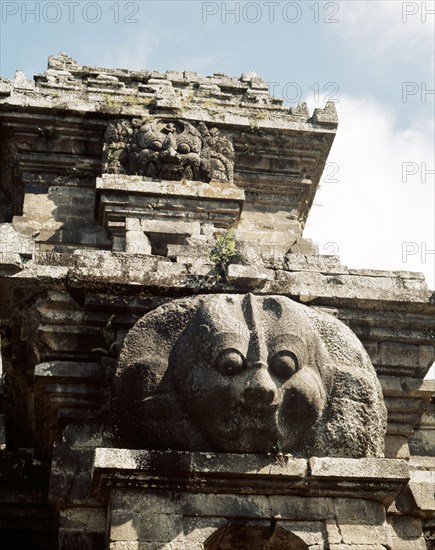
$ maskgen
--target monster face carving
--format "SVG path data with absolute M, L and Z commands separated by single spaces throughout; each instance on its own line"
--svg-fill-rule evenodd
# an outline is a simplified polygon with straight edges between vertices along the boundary
M 278 443 L 287 452 L 303 455 L 309 453 L 318 428 L 328 432 L 334 409 L 332 398 L 336 368 L 307 307 L 280 296 L 260 297 L 249 295 L 216 295 L 179 300 L 145 316 L 130 332 L 125 341 L 113 387 L 113 416 L 115 432 L 119 444 L 139 448 L 178 449 L 229 452 L 268 453 Z
M 106 131 L 103 159 L 105 172 L 115 172 L 141 175 L 157 179 L 181 181 L 182 179 L 208 182 L 212 180 L 231 183 L 233 178 L 234 149 L 231 140 L 221 136 L 216 128 L 208 130 L 204 123 L 200 123 L 197 128 L 187 121 L 181 120 L 156 120 L 151 122 L 135 118 L 132 122 L 124 120 L 116 121 L 109 124 Z
M 132 138 L 129 163 L 135 167 L 137 171 L 151 177 L 161 177 L 161 179 L 168 179 L 179 180 L 183 178 L 193 180 L 199 172 L 200 166 L 200 155 L 202 147 L 201 137 L 196 129 L 190 124 L 186 122 L 180 123 L 158 123 L 144 124 Z
M 319 340 L 315 338 L 309 321 L 293 302 L 280 298 L 258 298 L 248 295 L 243 298 L 229 296 L 224 301 L 218 300 L 220 310 L 214 303 L 203 304 L 196 316 L 196 325 L 192 324 L 174 348 L 173 359 L 178 364 L 184 356 L 184 375 L 174 380 L 178 392 L 184 396 L 182 402 L 188 416 L 207 436 L 214 448 L 227 451 L 268 452 L 277 442 L 289 449 L 298 444 L 301 437 L 317 419 L 325 406 L 332 374 L 327 365 L 327 355 Z M 196 344 L 189 354 L 192 336 Z

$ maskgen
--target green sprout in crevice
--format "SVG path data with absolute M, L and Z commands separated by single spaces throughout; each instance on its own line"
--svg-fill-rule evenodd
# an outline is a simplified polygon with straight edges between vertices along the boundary
M 216 273 L 217 280 L 220 281 L 228 282 L 228 267 L 233 257 L 236 256 L 236 243 L 234 237 L 234 230 L 231 229 L 224 234 L 217 237 L 209 256 L 210 260 L 214 265 Z
M 276 463 L 280 465 L 281 467 L 285 467 L 287 463 L 288 459 L 291 455 L 289 454 L 284 454 L 282 446 L 279 440 L 277 443 L 273 446 L 271 455 L 275 457 L 275 459 Z

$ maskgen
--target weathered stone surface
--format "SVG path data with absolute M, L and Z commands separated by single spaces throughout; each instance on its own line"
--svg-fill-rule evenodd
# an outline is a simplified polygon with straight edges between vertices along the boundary
M 423 457 L 431 457 L 434 461 L 435 453 L 435 403 L 433 399 L 431 401 L 426 403 L 425 410 L 417 429 L 411 438 L 409 443 L 412 453 L 416 459 L 420 459 Z M 422 389 L 435 393 L 435 381 L 426 380 Z
M 387 434 L 385 440 L 385 454 L 386 458 L 390 458 L 409 459 L 410 454 L 409 452 L 408 441 L 405 436 L 395 435 L 391 435 Z
M 313 271 L 291 272 L 277 270 L 276 280 L 266 289 L 272 293 L 280 293 L 301 296 L 311 296 L 311 300 L 324 298 L 333 294 L 335 302 L 354 299 L 358 296 L 359 300 L 380 302 L 385 301 L 412 302 L 418 300 L 425 304 L 429 303 L 432 292 L 425 288 L 414 290 L 405 290 L 402 279 L 395 277 L 369 277 L 345 274 L 334 276 Z
M 372 366 L 368 357 L 359 341 L 352 344 L 353 336 L 347 327 L 336 318 L 324 312 L 307 308 L 307 311 L 326 346 L 331 358 L 331 362 L 335 365 L 334 374 L 334 382 L 330 402 L 330 409 L 318 421 L 319 429 L 312 441 L 313 454 L 319 456 L 322 448 L 328 448 L 328 456 L 380 456 L 383 451 L 383 432 L 385 428 L 386 418 L 383 404 L 379 409 L 376 403 L 383 402 L 380 386 L 373 374 Z M 329 424 L 329 415 L 341 420 Z M 343 452 L 342 442 L 346 440 L 347 450 Z M 356 364 L 360 367 L 357 372 L 355 368 Z
M 0 451 L 4 450 L 6 447 L 6 443 L 5 424 L 5 418 L 4 414 L 0 414 Z
M 314 242 L 308 239 L 298 238 L 295 243 L 291 247 L 289 252 L 299 254 L 305 255 L 309 255 L 316 254 L 316 248 Z
M 274 273 L 272 270 L 262 269 L 261 267 L 247 266 L 232 264 L 228 266 L 228 280 L 233 283 L 238 287 L 247 287 L 252 288 L 264 286 L 266 282 L 274 279 Z
M 22 267 L 26 258 L 31 258 L 34 253 L 36 248 L 34 240 L 29 236 L 23 235 L 16 231 L 12 224 L 6 224 L 2 223 L 0 226 L 0 270 L 19 269 Z
M 219 73 L 204 78 L 192 72 L 133 71 L 85 67 L 63 54 L 50 57 L 48 70 L 29 81 L 20 70 L 14 80 L 0 79 L 1 165 L 0 223 L 0 322 L 2 373 L 0 400 L 0 547 L 19 548 L 174 550 L 203 550 L 206 539 L 220 537 L 228 545 L 251 550 L 258 539 L 293 548 L 297 540 L 281 541 L 283 529 L 300 538 L 312 550 L 422 549 L 422 531 L 430 549 L 435 538 L 433 483 L 434 429 L 433 387 L 420 384 L 434 358 L 434 297 L 420 273 L 346 268 L 336 257 L 319 255 L 314 244 L 303 238 L 303 230 L 337 126 L 334 104 L 316 110 L 312 117 L 304 104 L 290 110 L 268 93 L 268 85 L 253 72 L 234 79 Z M 109 428 L 110 381 L 119 344 L 143 315 L 170 301 L 174 315 L 155 338 L 155 324 L 142 321 L 147 333 L 136 340 L 130 331 L 131 356 L 145 371 L 127 387 L 124 404 L 140 439 L 137 447 L 172 446 L 174 435 L 187 448 L 226 449 L 225 437 L 232 432 L 241 448 L 261 450 L 262 454 L 104 449 L 113 445 Z M 209 258 L 217 238 L 232 228 L 237 253 L 228 264 Z M 254 290 L 253 304 L 276 303 L 250 319 L 224 300 Z M 225 376 L 213 367 L 223 344 L 231 357 L 244 356 L 246 370 Z M 344 457 L 381 457 L 385 414 L 376 377 L 366 351 L 381 381 L 387 410 L 386 456 L 409 458 L 411 480 L 402 461 Z M 289 351 L 298 359 L 297 372 L 284 381 L 275 371 L 274 356 Z M 206 327 L 225 326 L 225 337 L 208 347 Z M 295 314 L 288 314 L 288 298 L 270 298 L 277 293 L 311 306 L 293 305 Z M 189 310 L 190 304 L 215 301 L 216 309 Z M 145 427 L 134 419 L 140 406 L 148 415 Z M 276 401 L 260 407 L 261 398 L 275 392 Z M 248 406 L 243 395 L 254 388 Z M 150 339 L 144 354 L 141 337 Z M 235 411 L 227 403 L 243 403 Z M 286 313 L 279 319 L 277 303 Z
M 131 121 L 122 120 L 110 122 L 107 128 L 105 138 L 105 148 L 103 156 L 104 172 L 136 174 L 164 180 L 189 180 L 233 182 L 234 149 L 231 140 L 220 136 L 217 128 L 208 129 L 202 121 L 196 126 L 185 120 L 158 120 L 154 121 L 135 119 Z M 161 102 L 157 107 L 170 106 Z M 170 107 L 178 107 L 173 102 Z
M 305 550 L 307 546 L 303 539 L 299 536 L 282 527 L 280 521 L 272 528 L 269 524 L 263 525 L 256 522 L 249 525 L 229 525 L 217 531 L 205 541 L 204 546 L 213 550 L 221 549 L 224 550 L 231 550 L 235 548 L 242 550 L 246 550 L 254 548 L 276 548 L 278 549 L 291 548 L 295 550 Z
M 329 315 L 315 312 L 282 297 L 256 298 L 251 295 L 221 296 L 188 299 L 165 306 L 139 322 L 125 341 L 114 383 L 113 414 L 115 432 L 119 443 L 134 447 L 247 452 L 270 452 L 276 444 L 285 451 L 340 456 L 375 456 L 383 453 L 383 435 L 385 416 L 380 390 L 369 361 L 362 347 L 352 336 L 349 330 Z M 124 412 L 133 400 L 135 414 L 126 416 Z M 326 342 L 327 352 L 320 338 Z
M 400 516 L 389 516 L 388 521 L 390 524 L 390 546 L 396 550 L 410 550 L 411 548 L 417 550 L 427 550 L 423 533 L 421 520 L 415 518 Z
M 327 458 L 311 458 L 309 462 L 310 466 L 311 475 L 316 478 L 333 476 L 337 478 L 378 478 L 382 479 L 395 478 L 399 477 L 405 479 L 409 479 L 409 469 L 406 461 L 382 459 L 357 459 L 359 460 L 345 458 L 338 460 Z
M 273 534 L 270 544 L 288 540 L 282 548 L 299 548 L 297 542 L 303 542 L 311 548 L 316 545 L 323 549 L 335 545 L 363 548 L 389 547 L 392 533 L 385 521 L 385 511 L 381 503 L 354 499 L 323 499 L 280 496 L 269 497 L 248 495 L 242 496 L 230 495 L 181 493 L 176 496 L 171 492 L 153 493 L 127 489 L 119 490 L 114 488 L 110 504 L 112 512 L 111 517 L 116 530 L 124 530 L 124 537 L 137 536 L 136 540 L 143 541 L 152 530 L 154 540 L 167 541 L 187 548 L 189 544 L 210 544 L 218 538 L 222 541 L 231 536 L 232 544 L 228 548 L 245 548 L 243 540 L 251 541 L 246 550 L 253 548 L 253 537 L 266 535 L 266 531 Z M 134 532 L 145 528 L 143 535 L 138 537 Z M 245 539 L 232 539 L 239 536 L 241 531 L 245 533 Z M 238 531 L 233 531 L 237 525 Z
M 96 200 L 99 221 L 113 237 L 125 237 L 125 231 L 144 231 L 151 240 L 153 245 L 153 253 L 163 255 L 167 253 L 164 247 L 156 247 L 154 239 L 166 237 L 166 244 L 186 244 L 187 238 L 193 235 L 200 236 L 200 224 L 229 229 L 238 223 L 245 199 L 244 191 L 229 183 L 192 181 L 158 181 L 145 177 L 120 174 L 104 174 L 102 178 L 98 178 L 96 183 L 97 195 Z M 130 223 L 129 219 L 139 220 L 140 226 L 134 221 Z
M 329 547 L 330 550 L 386 550 L 388 546 L 381 544 L 331 544 Z M 313 550 L 323 550 L 324 547 L 314 547 Z
M 100 508 L 66 508 L 61 510 L 59 519 L 61 527 L 73 529 L 73 528 L 80 529 L 86 528 L 90 531 L 99 532 L 97 531 L 105 532 L 106 522 L 106 515 L 104 510 Z
M 176 496 L 171 493 L 157 493 L 136 489 L 132 491 L 127 488 L 122 489 L 114 488 L 111 493 L 111 502 L 113 509 L 139 512 L 145 515 L 152 513 L 179 513 L 189 517 L 201 517 L 206 510 L 212 515 L 227 517 L 237 517 L 250 512 L 255 517 L 259 516 L 280 518 L 284 520 L 317 522 L 336 518 L 343 523 L 362 522 L 368 525 L 383 523 L 385 519 L 385 509 L 382 503 L 369 500 L 355 498 L 355 493 L 349 498 L 315 497 L 306 498 L 297 496 L 272 495 L 268 497 L 261 495 L 241 495 L 221 494 L 215 495 L 184 493 Z

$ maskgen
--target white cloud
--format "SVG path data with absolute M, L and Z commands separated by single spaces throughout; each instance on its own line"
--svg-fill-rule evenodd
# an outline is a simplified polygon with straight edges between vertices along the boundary
M 122 37 L 118 35 L 116 41 L 105 41 L 101 43 L 101 47 L 97 47 L 92 52 L 90 57 L 87 53 L 80 57 L 81 63 L 97 66 L 135 70 L 139 70 L 148 69 L 153 67 L 152 58 L 159 44 L 157 36 L 148 30 L 144 29 L 139 32 L 135 29 L 135 32 L 123 32 Z M 86 62 L 83 60 L 86 56 Z
M 426 64 L 428 60 L 424 53 L 433 49 L 434 37 L 433 29 L 435 4 L 435 0 L 417 1 L 385 1 L 362 0 L 353 2 L 345 1 L 339 1 L 339 23 L 331 26 L 336 32 L 354 46 L 360 57 L 377 58 L 387 52 L 391 54 L 392 49 L 407 59 L 419 58 L 423 55 L 422 61 Z
M 422 181 L 425 162 L 427 170 L 434 170 L 433 138 L 419 127 L 400 130 L 396 129 L 394 112 L 374 99 L 343 96 L 337 106 L 339 114 L 339 129 L 327 162 L 334 163 L 339 173 L 325 172 L 330 175 L 329 182 L 324 178 L 308 220 L 305 235 L 320 243 L 320 253 L 327 253 L 326 242 L 336 242 L 342 262 L 352 267 L 420 271 L 424 273 L 430 289 L 435 287 L 435 255 L 429 252 L 435 249 L 435 236 L 434 217 L 435 211 L 434 174 L 426 174 L 426 182 Z

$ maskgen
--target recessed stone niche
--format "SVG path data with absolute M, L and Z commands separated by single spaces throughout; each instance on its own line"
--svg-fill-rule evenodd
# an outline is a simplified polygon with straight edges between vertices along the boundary
M 205 233 L 207 227 L 214 228 L 229 229 L 237 226 L 244 204 L 244 191 L 230 184 L 216 182 L 209 183 L 193 181 L 156 181 L 146 177 L 115 174 L 105 174 L 96 182 L 97 198 L 96 210 L 99 222 L 105 227 L 112 239 L 115 250 L 126 250 L 131 253 L 138 253 L 167 255 L 167 244 L 186 244 L 186 239 L 191 236 L 197 237 Z M 205 226 L 205 230 L 201 231 L 201 226 Z

